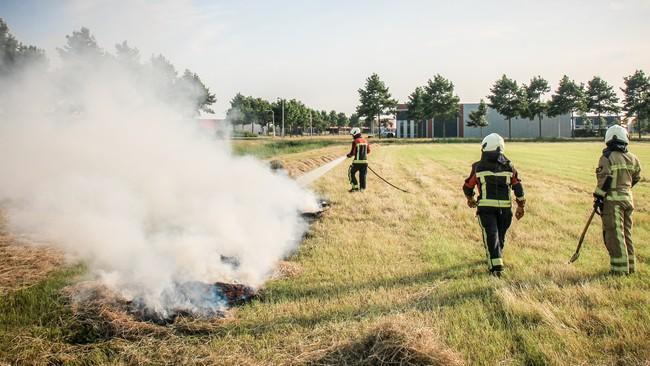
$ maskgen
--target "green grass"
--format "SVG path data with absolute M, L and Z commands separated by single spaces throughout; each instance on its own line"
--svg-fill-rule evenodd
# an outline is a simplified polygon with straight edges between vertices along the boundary
M 302 152 L 326 147 L 336 145 L 346 145 L 350 143 L 350 139 L 336 138 L 335 137 L 327 138 L 316 137 L 310 138 L 301 137 L 299 138 L 270 139 L 272 138 L 249 140 L 233 140 L 233 150 L 236 155 L 250 155 L 262 158 L 269 158 L 275 156 Z
M 506 153 L 521 173 L 528 201 L 526 216 L 511 227 L 503 256 L 507 267 L 504 279 L 489 278 L 479 228 L 472 210 L 466 207 L 461 187 L 471 164 L 480 154 L 475 144 L 429 144 L 378 146 L 370 156 L 373 168 L 393 183 L 414 193 L 406 194 L 394 190 L 371 175 L 366 193 L 347 194 L 346 166 L 341 165 L 317 182 L 314 188 L 332 200 L 333 206 L 321 221 L 316 222 L 292 260 L 305 270 L 299 277 L 269 281 L 262 298 L 238 309 L 233 319 L 211 326 L 209 331 L 190 333 L 173 330 L 169 337 L 143 336 L 135 340 L 116 337 L 81 345 L 72 343 L 67 335 L 75 326 L 57 290 L 72 273 L 62 273 L 39 285 L 20 292 L 0 301 L 0 361 L 34 364 L 60 363 L 159 364 L 336 364 L 353 358 L 345 352 L 357 352 L 382 323 L 396 323 L 418 332 L 424 330 L 468 365 L 613 365 L 645 365 L 650 358 L 650 189 L 647 179 L 634 188 L 636 204 L 634 237 L 636 243 L 639 273 L 629 277 L 608 277 L 608 260 L 597 220 L 590 228 L 580 259 L 572 265 L 566 265 L 590 210 L 595 170 L 602 144 L 598 143 L 569 143 L 561 144 L 509 143 Z M 650 160 L 650 144 L 632 144 L 631 149 L 647 165 Z

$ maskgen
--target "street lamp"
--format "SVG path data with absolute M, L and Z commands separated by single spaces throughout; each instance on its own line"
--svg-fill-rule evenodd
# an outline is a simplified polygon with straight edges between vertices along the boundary
M 275 138 L 275 125 L 274 112 L 271 108 L 271 110 L 267 110 L 267 112 L 271 112 L 272 116 L 273 135 Z
M 281 116 L 282 120 L 281 137 L 285 137 L 285 127 L 284 122 L 285 124 L 284 109 L 284 99 L 278 98 L 276 99 L 281 102 L 281 108 L 282 112 Z

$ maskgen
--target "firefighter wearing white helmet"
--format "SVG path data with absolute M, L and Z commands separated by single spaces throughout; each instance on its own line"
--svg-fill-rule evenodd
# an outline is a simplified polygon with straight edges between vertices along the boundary
M 637 157 L 628 150 L 629 138 L 627 130 L 619 125 L 613 125 L 606 130 L 605 141 L 606 147 L 603 151 L 596 171 L 597 185 L 593 194 L 594 198 L 594 208 L 602 218 L 605 245 L 610 257 L 610 273 L 617 275 L 631 274 L 636 271 L 635 252 L 632 239 L 632 215 L 634 208 L 632 193 L 632 187 L 640 181 L 641 166 Z
M 370 152 L 370 146 L 366 140 L 362 136 L 361 129 L 357 127 L 353 127 L 350 131 L 353 139 L 351 150 L 347 155 L 348 158 L 354 158 L 352 163 L 349 168 L 348 172 L 348 176 L 351 186 L 350 192 L 362 191 L 366 189 L 366 181 L 368 165 L 367 157 Z M 359 174 L 359 178 L 357 181 L 357 171 Z
M 517 205 L 515 216 L 518 220 L 524 216 L 525 210 L 525 200 L 523 187 L 519 178 L 518 173 L 511 162 L 504 156 L 505 146 L 503 138 L 496 133 L 492 133 L 484 138 L 481 144 L 482 155 L 480 160 L 472 165 L 471 171 L 463 187 L 469 208 L 477 208 L 477 214 L 482 231 L 482 235 L 487 257 L 488 268 L 493 276 L 501 277 L 504 267 L 502 255 L 507 231 L 512 221 L 512 204 L 511 191 L 513 191 Z M 478 196 L 474 199 L 474 188 L 478 188 Z
M 504 140 L 501 136 L 496 133 L 491 133 L 484 138 L 481 143 L 482 151 L 487 152 L 496 151 L 498 148 L 502 153 L 505 152 L 505 145 Z

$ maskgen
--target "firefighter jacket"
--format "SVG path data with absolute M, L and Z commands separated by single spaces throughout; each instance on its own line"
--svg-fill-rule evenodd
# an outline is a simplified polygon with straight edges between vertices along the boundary
M 367 156 L 370 152 L 370 146 L 366 140 L 361 137 L 356 137 L 353 141 L 350 153 L 347 154 L 347 158 L 354 157 L 353 164 L 368 164 Z
M 641 167 L 638 158 L 633 154 L 627 151 L 626 146 L 613 146 L 605 149 L 599 161 L 598 167 L 596 171 L 597 180 L 597 184 L 594 195 L 609 201 L 622 201 L 633 202 L 632 192 L 631 188 L 640 181 L 640 177 Z
M 473 164 L 469 177 L 465 181 L 463 188 L 464 194 L 469 198 L 474 198 L 474 188 L 478 186 L 477 206 L 484 207 L 511 208 L 511 190 L 514 191 L 515 197 L 519 205 L 523 205 L 525 201 L 523 187 L 519 178 L 516 170 L 510 162 L 503 154 L 496 152 L 483 152 L 481 160 Z

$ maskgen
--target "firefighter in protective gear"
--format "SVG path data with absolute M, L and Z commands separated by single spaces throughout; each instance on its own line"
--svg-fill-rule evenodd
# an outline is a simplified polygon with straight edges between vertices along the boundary
M 352 164 L 349 166 L 348 175 L 351 186 L 350 192 L 366 190 L 366 180 L 368 165 L 367 157 L 370 152 L 370 146 L 366 140 L 362 136 L 360 128 L 354 127 L 349 131 L 353 138 L 352 146 L 350 151 L 347 155 L 348 158 L 353 158 Z M 357 180 L 356 175 L 357 171 L 359 174 L 359 180 Z
M 492 133 L 484 138 L 481 145 L 482 151 L 481 159 L 473 164 L 469 176 L 465 181 L 463 188 L 469 208 L 477 208 L 477 215 L 482 231 L 484 244 L 488 261 L 488 267 L 492 275 L 500 277 L 504 269 L 502 254 L 504 248 L 506 233 L 511 224 L 512 218 L 512 204 L 511 191 L 514 191 L 517 207 L 515 216 L 519 221 L 525 214 L 525 203 L 524 190 L 515 168 L 504 154 L 505 146 L 503 138 L 496 133 Z M 478 197 L 474 198 L 474 187 L 478 187 Z
M 610 257 L 611 273 L 618 275 L 635 273 L 635 253 L 632 238 L 632 214 L 634 209 L 632 193 L 632 187 L 640 181 L 641 166 L 637 157 L 628 151 L 629 136 L 626 129 L 618 125 L 614 125 L 607 130 L 605 138 L 606 147 L 603 151 L 596 171 L 597 185 L 593 194 L 594 198 L 594 207 L 597 213 L 601 214 L 602 220 L 604 242 Z

